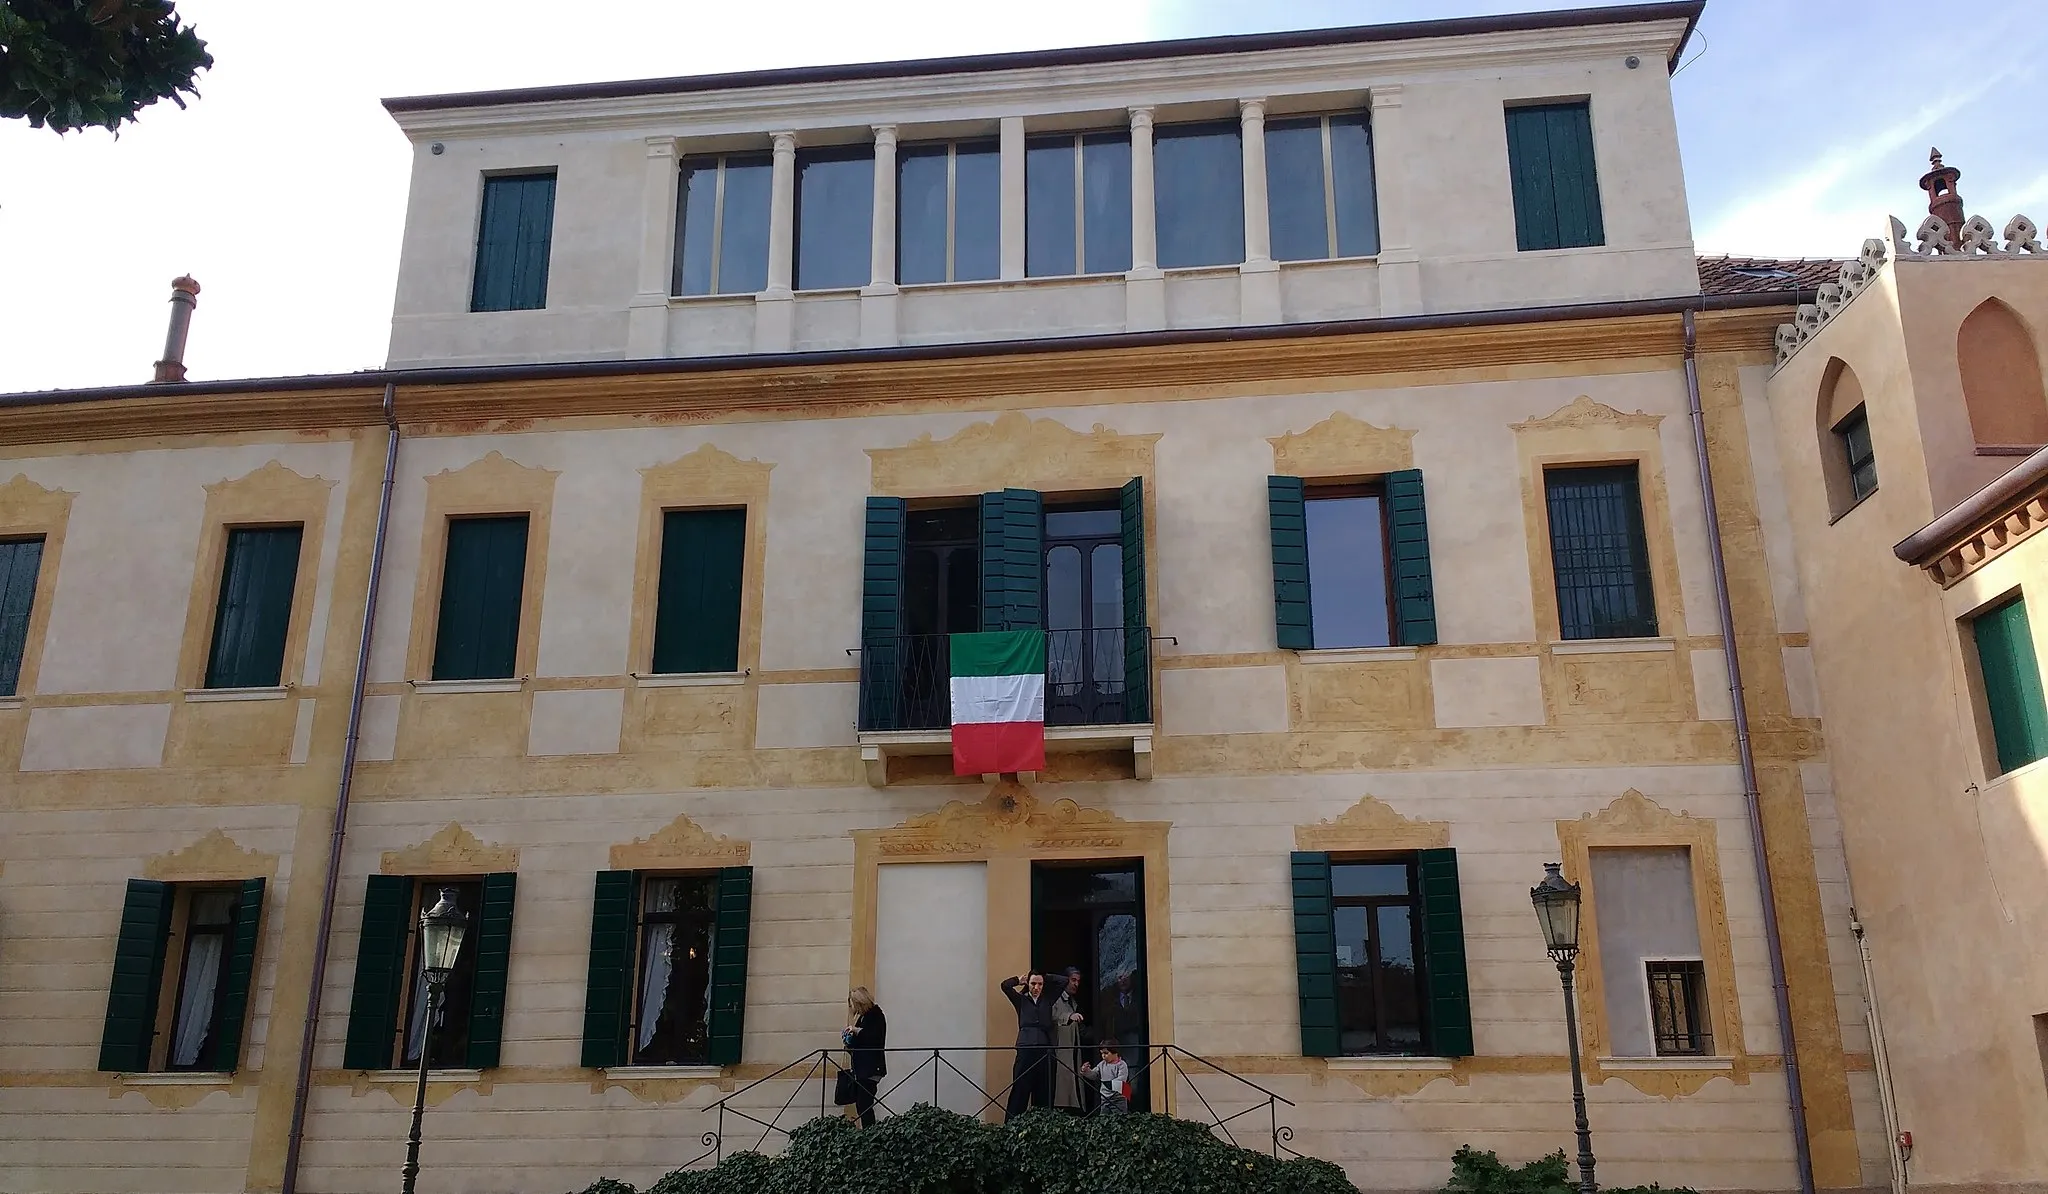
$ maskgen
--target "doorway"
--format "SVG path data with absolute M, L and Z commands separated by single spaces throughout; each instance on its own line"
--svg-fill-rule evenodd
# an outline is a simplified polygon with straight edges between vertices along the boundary
M 1125 722 L 1125 676 L 1122 525 L 1119 509 L 1112 507 L 1049 509 L 1045 515 L 1044 593 L 1048 667 L 1045 720 L 1050 725 L 1107 725 Z
M 1131 1111 L 1150 1110 L 1146 1044 L 1149 1038 L 1143 862 L 1132 860 L 1032 864 L 1032 966 L 1047 974 L 1048 989 L 1058 989 L 1069 966 L 1081 971 L 1081 987 L 1076 999 L 1085 1018 L 1080 1035 L 1080 1061 L 1097 1061 L 1094 1045 L 1102 1039 L 1116 1038 L 1131 1069 Z M 1083 1107 L 1092 1107 L 1092 1092 L 1085 1081 Z M 1062 1065 L 1078 1064 L 1072 1059 L 1063 1059 Z

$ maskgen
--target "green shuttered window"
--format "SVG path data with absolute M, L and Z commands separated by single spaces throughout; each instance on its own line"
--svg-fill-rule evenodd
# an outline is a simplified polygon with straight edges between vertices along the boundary
M 1604 245 L 1604 234 L 1588 101 L 1509 107 L 1506 111 L 1507 140 L 1518 248 L 1523 251 Z
M 0 697 L 16 695 L 26 648 L 28 630 L 45 540 L 36 538 L 0 541 Z
M 671 510 L 664 515 L 652 667 L 655 673 L 737 672 L 738 663 L 747 510 L 743 509 Z
M 627 1056 L 627 1031 L 633 1004 L 636 871 L 610 870 L 597 873 L 595 880 L 581 1063 L 585 1067 L 604 1068 L 625 1064 Z
M 1275 475 L 1268 478 L 1269 511 L 1275 602 L 1276 644 L 1283 649 L 1306 650 L 1315 647 L 1311 619 L 1309 556 L 1306 531 L 1305 484 L 1301 478 Z
M 515 672 L 526 563 L 528 515 L 450 519 L 432 678 L 438 680 L 512 678 Z
M 1986 709 L 1990 718 L 1999 772 L 2009 772 L 2048 755 L 2048 709 L 2044 709 L 2043 689 L 2024 599 L 2017 598 L 1973 618 L 1973 628 Z
M 391 1066 L 400 998 L 405 989 L 405 962 L 413 900 L 413 879 L 399 876 L 373 875 L 367 876 L 343 1064 L 348 1069 L 381 1070 Z
M 250 991 L 259 941 L 266 879 L 258 877 L 242 881 L 236 893 L 236 904 L 228 956 L 224 961 L 225 977 L 222 985 L 216 1023 L 209 1050 L 211 1057 L 208 1068 L 218 1072 L 231 1072 L 237 1069 L 248 1009 Z
M 517 875 L 503 871 L 464 881 L 368 875 L 344 1055 L 346 1069 L 381 1070 L 399 1061 L 416 1065 L 419 1054 L 421 976 L 418 960 L 411 949 L 423 898 L 431 904 L 443 886 L 457 888 L 462 904 L 475 906 L 456 967 L 447 984 L 447 1005 L 434 1031 L 433 1066 L 457 1064 L 479 1069 L 499 1065 Z M 406 1048 L 398 1050 L 401 1009 L 414 1018 L 406 1027 Z
M 1329 855 L 1321 852 L 1294 852 L 1291 856 L 1291 883 L 1297 964 L 1302 1054 L 1311 1057 L 1340 1056 L 1335 970 L 1336 957 Z
M 508 972 L 517 873 L 504 872 L 484 875 L 478 916 L 470 931 L 478 934 L 476 962 L 469 1013 L 468 1066 L 477 1070 L 499 1065 Z
M 980 505 L 981 630 L 988 631 L 1039 629 L 1045 625 L 1042 602 L 1043 584 L 1044 518 L 1042 496 L 1034 490 L 1007 489 L 982 495 Z
M 1423 481 L 1420 470 L 1404 470 L 1389 474 L 1385 481 L 1387 508 L 1389 553 L 1397 643 L 1406 646 L 1436 644 L 1437 638 Z
M 751 921 L 752 871 L 751 866 L 720 868 L 718 878 L 709 1035 L 710 1062 L 715 1065 L 738 1065 L 742 1056 Z
M 1335 1056 L 1380 1053 L 1467 1056 L 1474 1051 L 1456 856 L 1449 848 L 1335 863 L 1325 852 L 1295 852 L 1289 857 L 1303 1056 Z
M 472 297 L 472 310 L 478 312 L 545 308 L 556 180 L 553 172 L 484 178 Z
M 184 1071 L 233 1072 L 238 1066 L 259 939 L 266 880 L 257 876 L 226 890 L 217 886 L 187 887 L 143 879 L 129 880 L 118 938 L 98 1069 L 114 1072 L 144 1072 L 159 1068 Z M 174 965 L 168 948 L 179 907 L 184 906 L 183 956 Z M 161 1051 L 156 1048 L 158 1015 L 171 1000 L 170 1037 Z
M 1122 562 L 1122 586 L 1125 668 L 1125 721 L 1132 724 L 1150 722 L 1150 631 L 1148 618 L 1142 478 L 1134 478 L 1121 488 L 1119 498 Z
M 738 1064 L 743 1040 L 751 912 L 751 868 L 739 867 L 679 876 L 619 870 L 599 872 L 595 881 L 581 1064 L 595 1068 L 640 1064 Z M 709 957 L 709 973 L 693 972 L 686 958 Z
M 1422 910 L 1423 962 L 1431 1052 L 1441 1056 L 1470 1056 L 1474 1050 L 1458 868 L 1455 849 L 1444 848 L 1418 851 L 1417 858 Z
M 1370 483 L 1312 487 L 1300 477 L 1270 476 L 1268 488 L 1277 646 L 1295 650 L 1435 644 L 1437 636 L 1423 479 L 1419 470 L 1401 470 Z
M 206 688 L 274 687 L 280 684 L 303 536 L 302 526 L 236 528 L 229 530 L 205 683 Z
M 129 879 L 116 946 L 98 1069 L 109 1072 L 145 1072 L 150 1066 L 157 1010 L 175 893 L 170 884 L 144 879 Z
M 858 727 L 863 730 L 897 729 L 902 669 L 902 597 L 906 532 L 906 503 L 897 497 L 869 497 L 865 505 L 861 619 L 861 704 Z

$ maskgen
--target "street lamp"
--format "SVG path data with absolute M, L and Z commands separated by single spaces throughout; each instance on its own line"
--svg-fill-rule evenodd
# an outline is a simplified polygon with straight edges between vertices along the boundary
M 458 907 L 456 890 L 451 887 L 443 887 L 435 904 L 421 916 L 421 937 L 419 955 L 427 987 L 418 1079 L 406 1160 L 402 1173 L 404 1194 L 413 1194 L 418 1171 L 423 1111 L 436 1017 L 446 981 L 453 969 L 461 950 L 468 917 Z
M 1575 999 L 1574 969 L 1579 947 L 1581 887 L 1562 878 L 1559 863 L 1545 863 L 1543 881 L 1531 890 L 1531 897 L 1543 934 L 1547 950 L 1559 970 L 1565 1006 L 1577 1136 L 1581 1194 L 1596 1194 L 1595 1159 L 1592 1153 L 1582 1075 L 1579 1036 Z

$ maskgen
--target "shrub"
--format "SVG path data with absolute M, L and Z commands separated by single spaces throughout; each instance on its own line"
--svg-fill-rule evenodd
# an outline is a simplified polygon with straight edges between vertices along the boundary
M 1482 1152 L 1461 1146 L 1454 1155 L 1452 1176 L 1441 1194 L 1576 1194 L 1577 1184 L 1573 1181 L 1562 1150 L 1518 1167 L 1510 1167 L 1491 1151 Z M 1666 1188 L 1653 1183 L 1642 1187 L 1602 1187 L 1602 1194 L 1697 1194 L 1685 1187 Z

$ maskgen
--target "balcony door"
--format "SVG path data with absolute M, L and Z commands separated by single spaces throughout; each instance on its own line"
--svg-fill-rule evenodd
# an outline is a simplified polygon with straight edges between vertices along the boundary
M 980 630 L 980 573 L 976 507 L 966 506 L 909 511 L 906 518 L 906 550 L 904 558 L 902 712 L 899 728 L 943 727 L 950 724 L 950 683 L 949 634 Z
M 1050 725 L 1118 725 L 1126 720 L 1122 528 L 1118 508 L 1111 506 L 1048 509 L 1045 515 L 1045 611 L 1047 634 L 1046 722 Z

